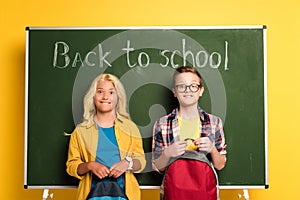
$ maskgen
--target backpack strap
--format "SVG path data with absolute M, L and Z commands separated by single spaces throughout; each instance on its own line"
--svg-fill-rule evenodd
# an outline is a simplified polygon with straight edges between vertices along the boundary
M 186 150 L 184 154 L 180 156 L 176 157 L 170 159 L 167 165 L 167 167 L 171 165 L 174 162 L 179 159 L 184 159 L 197 160 L 203 162 L 205 162 L 207 164 L 214 170 L 214 168 L 212 164 L 208 159 L 206 155 L 207 153 L 200 151 L 190 150 Z

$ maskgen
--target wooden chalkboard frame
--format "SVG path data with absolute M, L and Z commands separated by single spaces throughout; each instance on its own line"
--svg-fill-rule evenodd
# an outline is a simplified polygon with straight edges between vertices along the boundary
M 37 87 L 36 86 L 34 92 L 30 86 L 35 85 L 43 84 L 43 78 L 36 80 L 31 77 L 37 77 L 40 72 L 36 65 L 40 64 L 43 66 L 45 58 L 42 51 L 48 47 L 43 47 L 44 37 L 31 38 L 31 34 L 36 31 L 43 32 L 50 32 L 50 41 L 52 37 L 59 37 L 60 32 L 70 31 L 75 33 L 81 31 L 87 32 L 91 31 L 104 32 L 108 34 L 104 37 L 113 36 L 108 31 L 137 31 L 141 30 L 148 31 L 153 31 L 157 30 L 162 31 L 177 31 L 186 34 L 191 34 L 188 36 L 194 39 L 195 35 L 197 36 L 197 31 L 206 30 L 211 30 L 217 32 L 237 31 L 246 32 L 259 31 L 259 43 L 256 47 L 260 47 L 259 51 L 260 57 L 258 62 L 263 69 L 259 68 L 259 72 L 260 80 L 256 82 L 256 80 L 251 80 L 253 84 L 257 84 L 257 86 L 261 88 L 260 93 L 264 94 L 258 99 L 253 99 L 258 102 L 264 108 L 260 108 L 262 116 L 260 116 L 263 121 L 261 125 L 262 141 L 259 141 L 259 145 L 261 152 L 261 160 L 263 160 L 262 169 L 259 169 L 260 178 L 259 183 L 252 183 L 248 184 L 247 180 L 243 180 L 244 177 L 237 181 L 241 181 L 241 184 L 224 180 L 221 178 L 229 171 L 228 167 L 219 173 L 220 181 L 220 188 L 227 189 L 264 188 L 268 188 L 268 136 L 267 97 L 267 65 L 266 32 L 266 26 L 174 26 L 171 27 L 167 26 L 161 26 L 157 27 L 26 27 L 26 67 L 25 98 L 25 127 L 24 134 L 25 138 L 24 153 L 24 188 L 69 188 L 76 187 L 77 181 L 68 176 L 68 180 L 66 184 L 56 183 L 55 176 L 58 176 L 55 173 L 44 171 L 45 174 L 49 173 L 49 176 L 54 177 L 45 182 L 40 182 L 31 177 L 39 177 L 43 176 L 41 168 L 51 164 L 52 160 L 55 160 L 55 155 L 50 155 L 48 164 L 43 160 L 38 156 L 45 157 L 49 156 L 43 153 L 43 148 L 32 146 L 32 144 L 40 143 L 43 138 L 43 127 L 40 120 L 37 120 L 37 115 L 35 118 L 31 118 L 34 112 L 40 112 L 36 110 L 43 108 L 38 105 L 43 103 L 35 100 L 38 91 L 43 91 L 41 86 Z M 234 138 L 230 138 L 229 132 L 227 135 L 226 128 L 228 121 L 226 115 L 229 111 L 216 108 L 214 111 L 214 108 L 208 109 L 205 106 L 209 107 L 218 104 L 212 100 L 211 100 L 205 103 L 204 108 L 209 111 L 220 116 L 225 123 L 225 130 L 226 140 L 231 144 L 235 143 Z M 162 176 L 155 173 L 155 172 L 151 172 L 147 176 L 143 177 L 143 175 L 136 175 L 140 183 L 140 187 L 144 189 L 159 188 L 158 184 L 147 184 L 148 178 L 155 177 L 160 180 Z M 222 60 L 219 62 L 222 63 L 222 70 L 219 65 L 217 69 L 224 72 L 232 69 L 232 51 L 226 53 L 230 55 L 222 55 Z M 247 159 L 239 158 L 231 158 L 231 154 L 229 152 L 228 158 L 230 163 L 230 159 L 236 159 L 240 162 L 246 162 L 254 166 L 249 166 L 250 172 L 255 166 L 255 156 L 250 149 Z M 147 58 L 152 58 L 153 54 L 142 51 L 138 51 L 138 48 L 131 52 L 137 51 L 136 57 L 138 60 L 140 55 L 140 60 L 136 61 L 137 66 L 139 61 L 141 65 L 147 64 Z M 160 49 L 160 53 L 164 52 L 165 60 L 162 61 L 167 62 L 167 55 L 169 59 L 173 55 L 175 63 L 178 60 L 177 55 L 184 52 L 177 51 L 172 55 L 172 51 L 164 51 L 164 49 Z M 63 68 L 62 65 L 57 64 L 58 61 L 53 58 L 48 60 L 48 62 L 55 66 L 54 62 L 56 62 L 56 68 Z M 209 77 L 205 81 L 211 98 L 214 94 L 211 91 Z M 143 95 L 143 91 L 139 91 L 137 87 L 128 92 L 130 92 L 130 96 L 138 92 L 138 95 Z M 74 124 L 78 123 L 80 118 L 80 112 L 73 114 Z M 79 67 L 77 67 L 78 63 L 74 58 L 75 67 L 70 67 L 73 71 L 72 73 L 76 74 Z M 66 177 L 65 172 L 64 163 L 59 163 L 62 170 L 58 175 L 60 177 L 62 173 Z M 127 48 L 125 45 L 123 51 L 129 53 L 129 45 L 131 48 L 135 44 L 128 44 L 127 40 Z M 218 57 L 218 50 L 212 48 L 210 56 L 212 55 Z M 231 49 L 231 43 L 224 42 L 222 47 Z M 72 104 L 73 108 L 80 105 L 81 101 L 73 101 Z M 31 43 L 33 40 L 37 40 L 35 44 L 35 48 L 33 51 Z M 65 73 L 61 73 L 59 79 L 63 81 L 63 77 L 68 75 Z M 182 46 L 191 40 L 180 40 Z M 187 58 L 186 63 L 193 63 L 188 58 L 189 56 L 187 52 L 186 56 Z M 127 66 L 134 68 L 132 63 L 127 61 Z M 250 90 L 249 94 L 254 91 L 253 88 L 248 88 L 245 84 L 246 89 Z M 79 85 L 82 83 L 75 80 L 73 85 Z M 73 98 L 81 95 L 75 94 L 73 86 Z M 72 132 L 72 127 L 68 127 L 66 132 Z M 55 108 L 49 116 L 55 116 Z M 68 138 L 60 139 L 65 141 L 62 142 L 67 144 Z M 57 122 L 47 118 L 47 114 L 45 120 L 52 122 Z M 40 126 L 40 129 L 36 128 L 32 128 L 33 125 Z M 80 61 L 78 54 L 73 55 Z M 31 163 L 33 158 L 39 161 Z M 109 51 L 102 50 L 103 55 Z M 241 126 L 248 124 L 242 121 Z M 165 64 L 161 61 L 155 61 L 160 62 L 161 66 Z M 237 95 L 236 90 L 231 95 Z M 58 103 L 54 99 L 51 103 Z M 63 147 L 63 151 L 67 150 L 67 147 Z M 105 57 L 102 61 L 105 66 Z M 134 99 L 132 104 L 137 104 Z M 254 146 L 257 141 L 252 141 Z M 133 120 L 138 119 L 134 115 Z M 59 162 L 63 161 L 65 160 L 60 158 Z M 243 107 L 239 107 L 239 109 L 246 109 Z M 212 61 L 216 62 L 219 61 L 215 59 Z M 250 55 L 247 59 L 252 59 Z M 217 66 L 212 64 L 212 68 Z M 52 74 L 47 74 L 47 76 L 52 76 Z M 231 78 L 224 76 L 228 80 Z M 194 59 L 194 65 L 197 60 Z M 245 138 L 251 140 L 254 138 Z M 254 41 L 250 40 L 249 44 Z M 233 37 L 239 38 L 237 35 Z M 61 138 L 62 131 L 59 136 Z M 39 152 L 34 154 L 31 152 Z M 239 170 L 238 166 L 235 170 Z M 248 49 L 248 46 L 243 47 Z M 91 64 L 93 62 L 87 61 Z M 82 38 L 80 39 L 84 40 L 86 39 Z M 153 46 L 148 48 L 154 48 Z M 40 50 L 37 48 L 43 48 Z M 241 75 L 240 73 L 235 75 Z M 169 78 L 171 80 L 171 74 Z M 36 120 L 33 123 L 32 120 Z M 243 155 L 242 153 L 237 155 Z M 243 170 L 246 168 L 240 168 Z M 248 175 L 252 173 L 246 173 Z M 199 53 L 198 56 L 203 52 Z M 87 52 L 92 54 L 95 53 Z M 33 70 L 34 66 L 36 69 Z M 65 158 L 66 155 L 62 156 Z M 66 104 L 71 104 L 70 102 Z M 50 134 L 46 132 L 45 134 Z M 134 72 L 138 72 L 138 70 Z M 167 87 L 169 86 L 163 85 Z M 37 172 L 37 174 L 33 173 Z

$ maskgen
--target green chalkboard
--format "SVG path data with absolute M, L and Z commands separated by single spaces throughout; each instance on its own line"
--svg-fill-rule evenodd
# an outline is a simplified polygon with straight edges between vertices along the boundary
M 125 86 L 128 102 L 128 110 L 132 119 L 138 126 L 143 137 L 143 142 L 147 160 L 147 166 L 143 173 L 136 175 L 140 185 L 146 188 L 160 185 L 162 176 L 151 170 L 151 153 L 152 131 L 154 121 L 168 113 L 177 105 L 171 91 L 172 75 L 176 67 L 184 65 L 191 65 L 195 66 L 204 79 L 205 92 L 199 103 L 202 108 L 209 112 L 221 117 L 223 121 L 228 153 L 226 167 L 218 173 L 221 187 L 235 188 L 262 187 L 268 187 L 267 146 L 266 78 L 266 55 L 265 44 L 266 28 L 262 26 L 250 26 L 248 27 L 72 27 L 26 27 L 27 38 L 26 49 L 26 99 L 25 122 L 25 177 L 24 184 L 25 188 L 48 188 L 73 187 L 77 185 L 78 181 L 67 174 L 65 168 L 69 138 L 64 132 L 71 133 L 76 125 L 81 122 L 83 111 L 82 101 L 91 81 L 99 74 L 105 72 L 112 73 L 119 77 Z

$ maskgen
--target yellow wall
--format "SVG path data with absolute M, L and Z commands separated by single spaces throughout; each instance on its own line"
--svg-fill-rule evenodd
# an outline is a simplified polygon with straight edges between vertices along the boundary
M 25 26 L 127 26 L 152 25 L 267 25 L 268 71 L 269 157 L 269 180 L 270 188 L 266 190 L 260 189 L 249 190 L 251 200 L 293 200 L 298 199 L 300 175 L 299 171 L 300 167 L 299 129 L 300 97 L 299 93 L 300 65 L 299 59 L 300 55 L 300 4 L 298 0 L 275 1 L 271 0 L 217 0 L 213 1 L 205 0 L 151 0 L 147 1 L 141 0 L 80 0 L 65 1 L 57 0 L 15 0 L 2 0 L 0 8 L 1 22 L 0 41 L 0 90 L 1 94 L 0 103 L 1 112 L 0 167 L 0 200 L 12 199 L 33 200 L 42 199 L 42 190 L 24 190 L 23 185 L 24 109 Z M 49 190 L 55 194 L 53 200 L 74 199 L 74 189 L 67 190 Z M 238 199 L 237 195 L 242 190 L 221 190 L 221 200 L 231 200 Z M 143 190 L 143 200 L 158 199 L 158 190 Z

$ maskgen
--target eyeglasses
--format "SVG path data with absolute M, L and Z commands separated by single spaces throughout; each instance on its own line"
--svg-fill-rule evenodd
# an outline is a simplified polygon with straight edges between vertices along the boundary
M 181 84 L 175 86 L 177 90 L 179 93 L 183 93 L 187 91 L 187 89 L 188 87 L 190 91 L 194 93 L 196 92 L 200 89 L 201 85 L 200 84 L 196 84 L 194 83 L 189 85 Z

